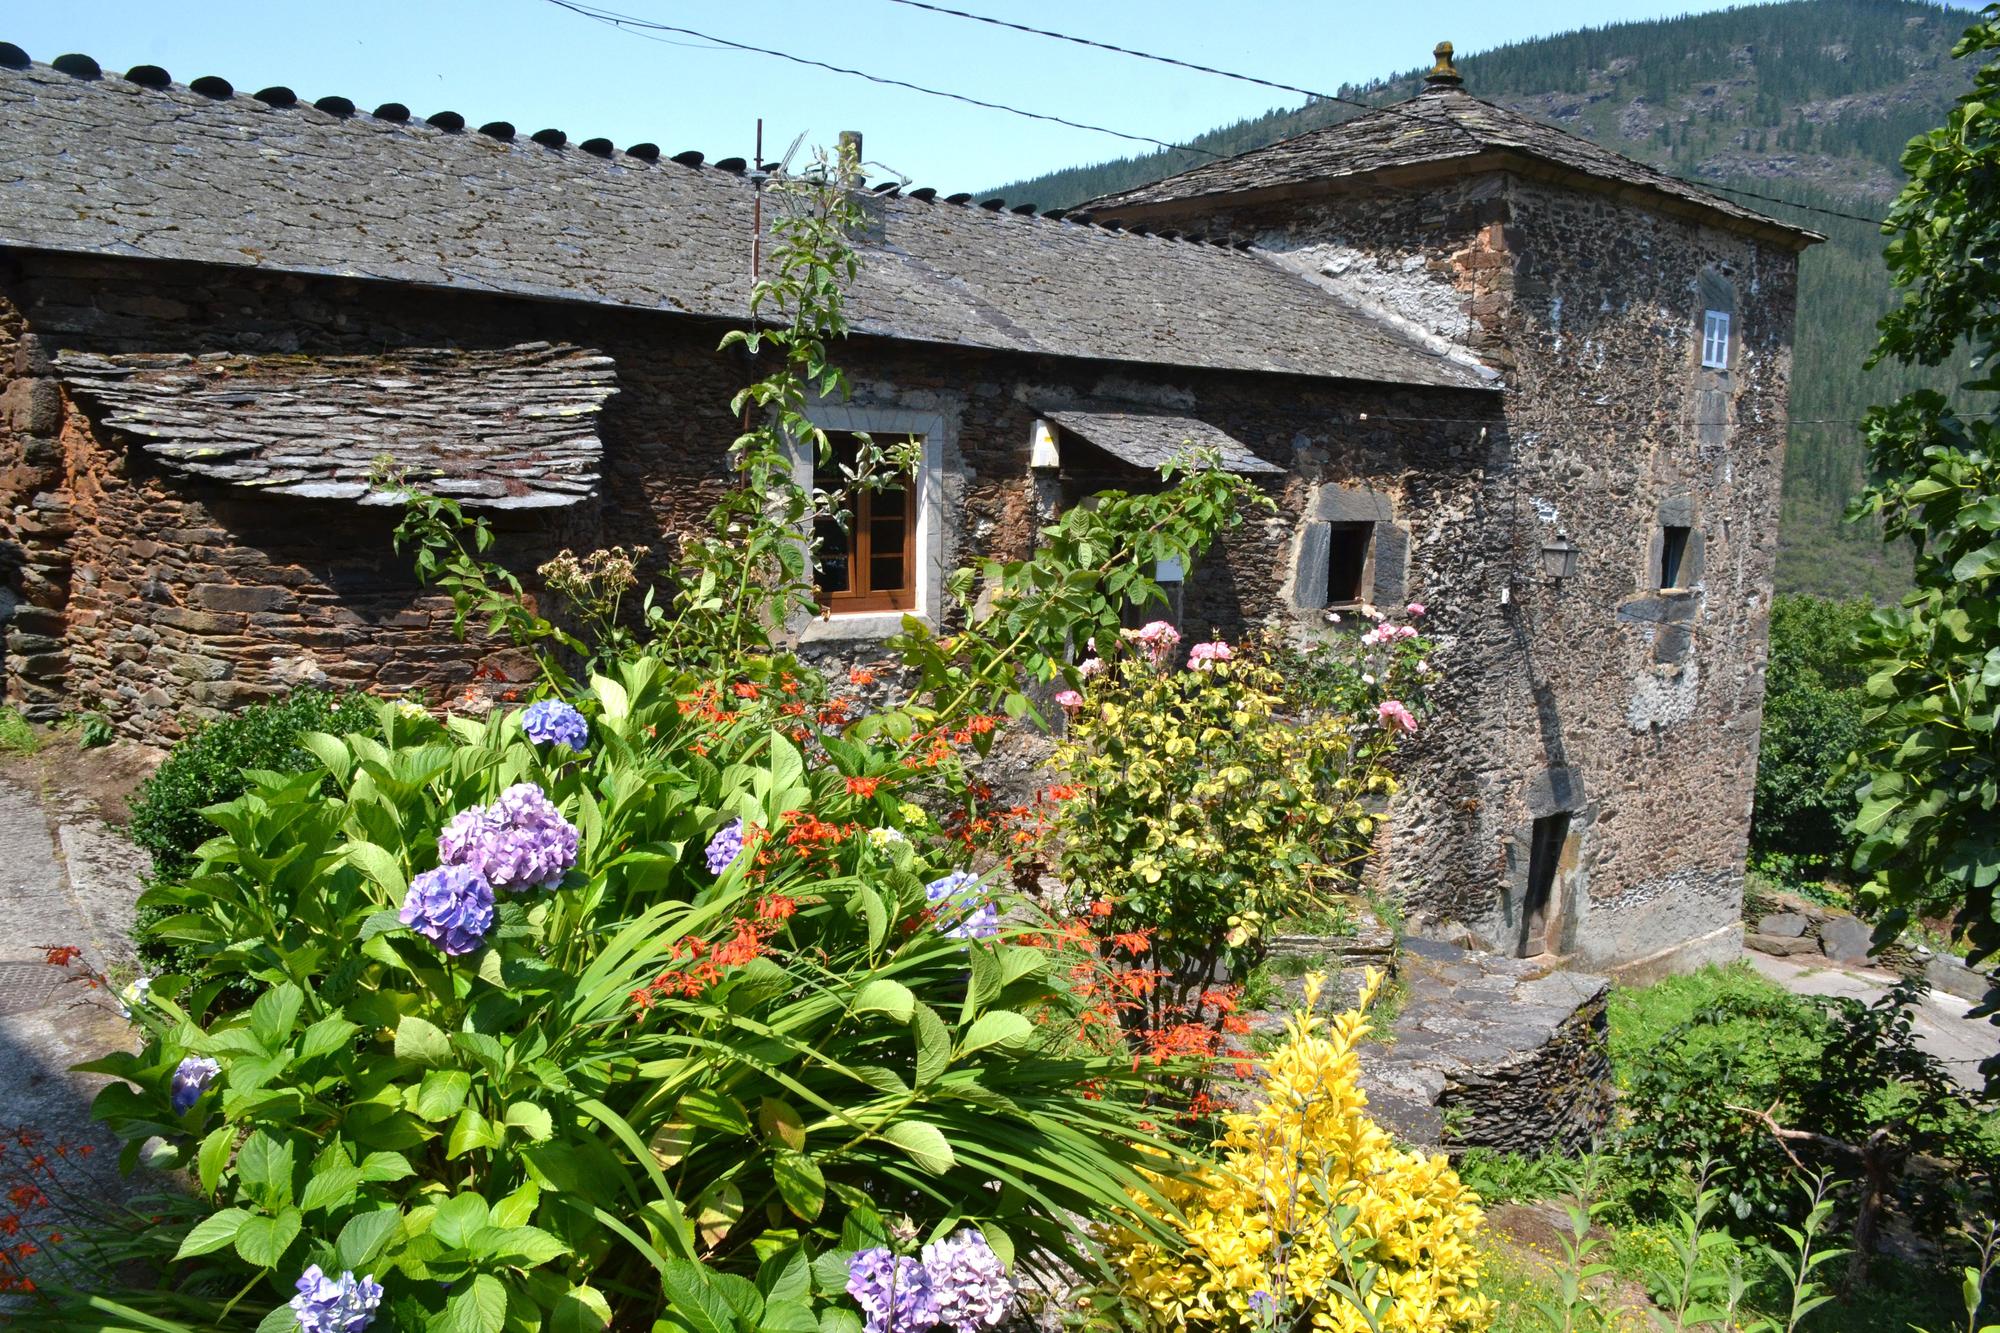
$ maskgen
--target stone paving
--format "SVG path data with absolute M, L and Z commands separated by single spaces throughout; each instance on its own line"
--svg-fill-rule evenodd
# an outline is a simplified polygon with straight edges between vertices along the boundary
M 112 994 L 90 987 L 77 970 L 50 966 L 46 948 L 74 944 L 94 970 L 129 970 L 131 920 L 143 856 L 112 829 L 78 809 L 74 798 L 45 800 L 18 767 L 0 777 L 0 1051 L 4 1051 L 5 1076 L 0 1078 L 0 1136 L 11 1136 L 24 1127 L 52 1142 L 96 1144 L 89 1170 L 94 1183 L 107 1186 L 115 1182 L 115 1141 L 89 1118 L 90 1101 L 105 1079 L 70 1073 L 70 1067 L 133 1041 Z
M 1437 1146 L 1448 1136 L 1453 1148 L 1480 1146 L 1527 1152 L 1556 1146 L 1584 1148 L 1608 1120 L 1612 1094 L 1606 1039 L 1606 1000 L 1610 984 L 1603 976 L 1554 970 L 1545 962 L 1488 955 L 1413 938 L 1404 941 L 1403 974 L 1409 998 L 1391 1027 L 1387 1044 L 1364 1053 L 1364 1084 L 1377 1117 L 1409 1142 Z
M 1913 1009 L 1912 1031 L 1919 1045 L 1938 1059 L 1957 1082 L 1971 1090 L 1984 1086 L 1978 1067 L 1982 1061 L 2000 1055 L 2000 1028 L 1968 1014 L 1975 1006 L 1966 999 L 1932 988 Z M 1823 957 L 1781 957 L 1751 951 L 1747 956 L 1757 972 L 1798 995 L 1846 996 L 1870 1004 L 1882 998 L 1899 980 L 1895 974 L 1874 968 L 1833 966 Z

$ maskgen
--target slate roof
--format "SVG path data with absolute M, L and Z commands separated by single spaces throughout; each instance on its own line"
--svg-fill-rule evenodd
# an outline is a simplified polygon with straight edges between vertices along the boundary
M 573 347 L 535 342 L 495 351 L 405 349 L 377 356 L 92 354 L 62 351 L 55 362 L 58 376 L 113 427 L 139 438 L 142 449 L 176 471 L 274 493 L 333 499 L 369 498 L 371 466 L 383 455 L 430 491 L 489 508 L 561 507 L 587 497 L 598 479 L 602 445 L 594 430 L 598 410 L 616 389 L 611 357 Z
M 272 100 L 195 92 L 151 71 L 83 78 L 33 63 L 0 74 L 0 246 L 179 260 L 586 302 L 739 320 L 745 318 L 755 189 L 742 173 L 623 153 L 448 128 L 361 113 L 334 114 L 277 92 Z M 855 331 L 920 342 L 1094 359 L 1442 386 L 1483 387 L 1490 376 L 1427 348 L 1254 253 L 909 197 L 867 197 L 872 226 L 848 308 Z
M 1211 424 L 1192 417 L 1141 408 L 1119 407 L 1096 409 L 1062 408 L 1042 412 L 1048 419 L 1127 463 L 1153 471 L 1191 447 L 1217 450 L 1224 470 L 1245 474 L 1283 474 L 1287 469 L 1262 459 L 1247 446 Z
M 1416 97 L 1130 190 L 1092 200 L 1077 209 L 1105 219 L 1148 205 L 1328 181 L 1394 168 L 1513 154 L 1610 183 L 1653 192 L 1683 207 L 1699 207 L 1730 223 L 1791 234 L 1801 246 L 1821 238 L 1817 233 L 1787 224 L 1570 133 L 1477 98 L 1458 88 L 1431 88 Z

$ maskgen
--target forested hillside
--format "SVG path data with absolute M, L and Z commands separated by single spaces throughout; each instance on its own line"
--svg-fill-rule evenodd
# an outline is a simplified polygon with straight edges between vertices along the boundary
M 1793 0 L 1688 17 L 1584 30 L 1463 56 L 1458 63 L 1469 91 L 1694 180 L 1839 211 L 1879 217 L 1902 180 L 1897 160 L 1907 139 L 1937 124 L 1970 77 L 1948 55 L 1971 11 L 1908 0 Z M 1804 261 L 1779 579 L 1784 590 L 1891 596 L 1904 585 L 1903 560 L 1882 550 L 1872 534 L 1841 525 L 1839 512 L 1858 485 L 1862 448 L 1854 418 L 1907 385 L 1907 376 L 1862 371 L 1877 318 L 1891 300 L 1875 227 L 1748 198 L 1746 202 L 1829 235 Z M 1063 207 L 1182 170 L 1207 154 L 1165 152 L 1060 171 L 995 190 L 1011 201 Z M 1234 153 L 1348 118 L 1355 109 L 1320 99 L 1219 128 L 1193 142 L 1210 153 Z M 1424 69 L 1417 68 L 1372 84 L 1334 89 L 1341 96 L 1376 105 L 1415 94 Z M 1930 382 L 1947 389 L 1952 376 L 1940 373 Z

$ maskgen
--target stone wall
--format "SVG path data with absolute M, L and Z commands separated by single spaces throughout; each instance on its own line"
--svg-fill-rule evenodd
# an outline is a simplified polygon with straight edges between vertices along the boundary
M 519 655 L 454 639 L 446 601 L 419 588 L 389 544 L 392 515 L 378 508 L 276 495 L 171 474 L 64 394 L 47 368 L 58 351 L 351 355 L 407 347 L 501 348 L 539 340 L 599 349 L 614 360 L 618 390 L 599 412 L 604 478 L 595 496 L 574 506 L 497 514 L 498 555 L 534 586 L 533 567 L 560 547 L 645 544 L 659 569 L 727 483 L 722 454 L 740 428 L 726 404 L 757 371 L 740 353 L 715 351 L 723 326 L 629 312 L 147 262 L 17 254 L 0 264 L 0 368 L 8 372 L 0 426 L 0 526 L 7 586 L 22 604 L 7 625 L 8 700 L 42 712 L 99 707 L 127 734 L 166 740 L 194 719 L 308 682 L 449 697 L 475 674 L 521 675 Z M 842 350 L 857 406 L 928 414 L 943 424 L 944 564 L 1031 554 L 1038 522 L 1027 454 L 1032 422 L 1049 407 L 1105 398 L 1194 411 L 1294 473 L 1267 486 L 1281 510 L 1254 518 L 1193 574 L 1183 604 L 1189 631 L 1231 634 L 1282 617 L 1301 515 L 1323 482 L 1364 483 L 1412 511 L 1436 512 L 1438 539 L 1476 547 L 1482 456 L 1474 434 L 1439 435 L 1420 423 L 1435 416 L 1496 418 L 1491 394 L 1398 389 L 1226 372 L 1159 371 L 855 338 Z M 808 651 L 832 668 L 879 652 L 874 642 L 845 642 L 816 630 Z
M 1628 978 L 1735 954 L 1774 562 L 1796 279 L 1793 252 L 1619 198 L 1495 173 L 1236 206 L 1217 201 L 1149 206 L 1148 221 L 1198 233 L 1246 235 L 1305 275 L 1425 337 L 1471 352 L 1506 378 L 1502 421 L 1437 418 L 1423 427 L 1483 466 L 1482 485 L 1395 496 L 1398 518 L 1410 522 L 1409 584 L 1443 639 L 1437 716 L 1418 741 L 1377 871 L 1411 905 L 1415 927 L 1512 953 L 1524 947 L 1523 903 L 1536 818 L 1570 816 L 1546 946 L 1587 966 L 1619 968 Z M 1727 373 L 1699 367 L 1702 309 L 1733 305 L 1735 353 Z M 1686 589 L 1658 591 L 1661 533 L 1667 524 L 1692 528 Z M 1540 549 L 1560 532 L 1582 551 L 1576 574 L 1557 584 L 1540 573 Z

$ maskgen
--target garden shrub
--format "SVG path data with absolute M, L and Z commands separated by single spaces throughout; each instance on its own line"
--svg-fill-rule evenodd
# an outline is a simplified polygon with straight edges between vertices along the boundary
M 300 744 L 301 735 L 315 731 L 340 734 L 374 727 L 374 706 L 362 696 L 301 689 L 279 700 L 251 705 L 236 714 L 210 721 L 176 744 L 157 770 L 141 785 L 132 803 L 128 835 L 152 859 L 152 882 L 167 882 L 192 870 L 199 846 L 221 830 L 202 813 L 208 807 L 237 798 L 248 788 L 252 770 L 292 773 L 312 771 L 319 761 Z M 133 943 L 140 965 L 148 972 L 180 970 L 192 964 L 182 948 L 155 935 L 159 909 L 142 905 L 136 914 Z
M 295 774 L 315 770 L 320 763 L 299 741 L 308 732 L 339 734 L 372 729 L 376 721 L 373 704 L 362 696 L 301 689 L 281 699 L 249 706 L 233 715 L 208 722 L 175 745 L 157 770 L 142 784 L 131 805 L 130 838 L 151 857 L 155 879 L 168 880 L 185 875 L 195 864 L 197 848 L 220 830 L 201 813 L 207 807 L 234 799 L 248 788 L 252 769 Z
M 1079 1004 L 1044 950 L 1017 943 L 978 877 L 957 872 L 963 848 L 909 824 L 908 796 L 936 777 L 935 737 L 866 745 L 791 709 L 804 687 L 788 673 L 705 682 L 644 657 L 593 683 L 579 719 L 514 712 L 441 724 L 410 705 L 379 705 L 374 735 L 304 735 L 319 772 L 254 774 L 248 791 L 213 814 L 224 833 L 204 846 L 192 876 L 148 891 L 164 936 L 199 951 L 198 975 L 158 977 L 137 1013 L 145 1045 L 92 1066 L 115 1077 L 96 1105 L 134 1161 L 145 1143 L 190 1170 L 196 1190 L 157 1202 L 157 1224 L 131 1240 L 151 1269 L 99 1273 L 48 1310 L 58 1327 L 111 1328 L 143 1315 L 154 1329 L 287 1328 L 295 1279 L 306 1303 L 380 1296 L 385 1326 L 407 1330 L 645 1327 L 659 1315 L 696 1332 L 860 1327 L 846 1296 L 847 1256 L 910 1236 L 934 1242 L 976 1233 L 1006 1265 L 1091 1267 L 1076 1218 L 1117 1216 L 1150 1195 L 1165 1142 L 1142 1126 L 1134 1064 L 1085 1052 L 1073 1041 Z M 228 1003 L 230 981 L 251 986 L 252 1003 Z
M 1493 1307 L 1479 1292 L 1481 1264 L 1473 1243 L 1483 1217 L 1478 1202 L 1442 1155 L 1425 1156 L 1402 1148 L 1368 1116 L 1357 1049 L 1367 1029 L 1366 1011 L 1382 976 L 1370 969 L 1356 1009 L 1327 1021 L 1313 1013 L 1323 976 L 1308 978 L 1307 1007 L 1288 1020 L 1284 1044 L 1265 1062 L 1259 1104 L 1252 1112 L 1224 1114 L 1219 1163 L 1191 1178 L 1166 1182 L 1164 1192 L 1180 1213 L 1168 1216 L 1179 1244 L 1127 1231 L 1110 1238 L 1124 1302 L 1146 1328 L 1239 1330 L 1307 1327 L 1344 1333 L 1455 1333 L 1486 1328 Z
M 1059 873 L 1071 895 L 1092 906 L 1103 935 L 1131 940 L 1158 981 L 1132 1010 L 1140 1025 L 1154 1031 L 1199 1014 L 1202 996 L 1222 972 L 1245 977 L 1262 958 L 1264 939 L 1284 917 L 1333 911 L 1334 900 L 1316 885 L 1318 878 L 1349 879 L 1368 848 L 1381 803 L 1393 789 L 1387 758 L 1416 720 L 1390 692 L 1412 672 L 1418 648 L 1408 627 L 1373 629 L 1352 674 L 1378 696 L 1341 710 L 1298 712 L 1284 695 L 1285 681 L 1258 645 L 1194 644 L 1180 668 L 1177 632 L 1156 622 L 1104 646 L 1103 656 L 1085 661 L 1083 692 L 1057 696 L 1069 714 L 1068 732 L 1053 761 L 1074 783 L 1074 797 L 1059 806 L 1054 827 Z
M 1769 656 L 1750 844 L 1761 869 L 1792 888 L 1844 874 L 1859 840 L 1848 828 L 1856 809 L 1857 778 L 1842 778 L 1848 758 L 1861 744 L 1866 672 L 1858 662 L 1857 636 L 1874 608 L 1864 600 L 1836 601 L 1798 594 L 1776 597 L 1772 607 Z
M 1897 1192 L 1899 1205 L 1937 1231 L 1956 1216 L 1989 1207 L 1994 1169 L 2000 1162 L 2000 1118 L 1968 1097 L 1913 1040 L 1908 1009 L 1915 995 L 1907 985 L 1871 1006 L 1846 998 L 1794 996 L 1740 965 L 1670 979 L 1643 990 L 1614 992 L 1610 1008 L 1610 1049 L 1622 1096 L 1614 1165 L 1628 1215 L 1642 1221 L 1666 1221 L 1689 1196 L 1692 1164 L 1709 1159 L 1725 1208 L 1724 1222 L 1739 1233 L 1775 1236 L 1780 1225 L 1798 1219 L 1800 1162 L 1852 1182 L 1880 1169 L 1879 1189 Z M 1956 1168 L 1943 1189 L 1902 1176 L 1902 1165 L 1913 1151 L 1946 1160 Z M 1780 1142 L 1776 1126 L 1809 1136 Z M 1871 1211 L 1889 1202 L 1886 1195 L 1874 1199 Z

